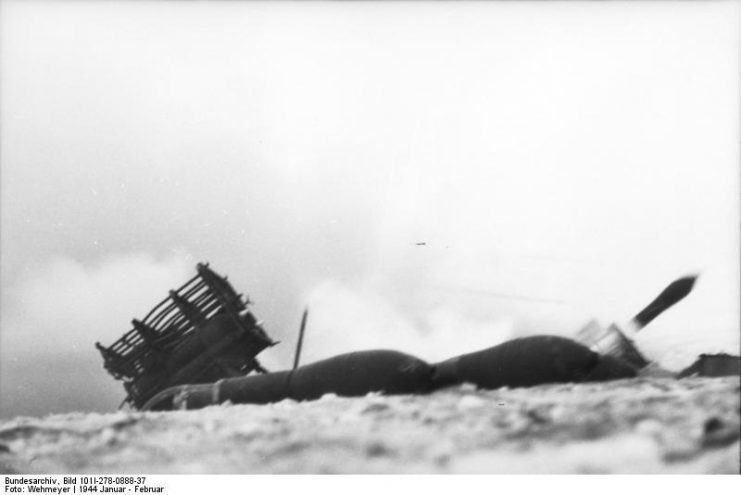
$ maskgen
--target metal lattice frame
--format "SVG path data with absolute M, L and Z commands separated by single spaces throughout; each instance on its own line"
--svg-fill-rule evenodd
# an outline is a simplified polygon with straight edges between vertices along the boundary
M 152 372 L 152 363 L 161 363 L 177 352 L 179 347 L 192 336 L 196 336 L 205 323 L 218 314 L 229 314 L 239 325 L 243 333 L 251 334 L 256 343 L 255 348 L 258 352 L 274 343 L 265 336 L 242 324 L 238 316 L 240 312 L 245 310 L 249 302 L 234 290 L 225 277 L 221 277 L 210 269 L 207 264 L 198 263 L 197 268 L 198 274 L 176 290 L 171 290 L 169 296 L 150 311 L 143 320 L 132 319 L 133 328 L 108 347 L 95 343 L 103 357 L 105 369 L 115 378 L 123 381 L 128 394 L 126 401 L 136 406 L 152 394 L 152 390 L 142 390 L 140 378 Z M 254 356 L 246 355 L 244 364 L 251 370 L 261 368 Z

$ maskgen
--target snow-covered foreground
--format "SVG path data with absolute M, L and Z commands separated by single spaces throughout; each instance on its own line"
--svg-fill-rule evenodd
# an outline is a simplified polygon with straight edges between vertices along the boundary
M 55 415 L 44 418 L 21 417 L 0 423 L 0 473 L 233 473 L 715 473 L 739 473 L 740 390 L 738 377 L 685 379 L 645 378 L 604 383 L 477 391 L 467 385 L 424 396 L 369 396 L 354 399 L 326 396 L 319 401 L 300 403 L 285 401 L 271 405 L 222 405 L 194 411 Z

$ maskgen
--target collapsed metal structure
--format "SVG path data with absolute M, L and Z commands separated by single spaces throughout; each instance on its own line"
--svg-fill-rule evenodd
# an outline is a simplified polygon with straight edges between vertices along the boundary
M 140 409 L 152 396 L 169 387 L 187 383 L 209 383 L 223 378 L 247 375 L 254 371 L 266 373 L 256 358 L 261 351 L 276 344 L 268 336 L 247 308 L 249 301 L 235 291 L 226 279 L 209 268 L 208 264 L 199 263 L 196 268 L 198 274 L 176 290 L 170 290 L 169 296 L 152 309 L 142 320 L 132 319 L 133 328 L 107 348 L 97 341 L 96 346 L 102 355 L 105 369 L 115 378 L 122 381 L 128 395 L 124 402 Z
M 683 277 L 674 281 L 624 326 L 612 325 L 606 329 L 593 321 L 577 333 L 576 340 L 552 335 L 538 335 L 513 339 L 480 351 L 459 355 L 438 363 L 428 363 L 414 356 L 391 350 L 374 350 L 351 352 L 301 366 L 298 362 L 307 312 L 303 316 L 293 369 L 268 373 L 257 360 L 257 353 L 274 344 L 247 308 L 249 302 L 236 293 L 225 277 L 221 277 L 204 264 L 198 264 L 196 276 L 174 291 L 142 320 L 132 320 L 133 328 L 108 348 L 95 343 L 103 357 L 105 368 L 117 379 L 123 380 L 127 395 L 125 402 L 140 410 L 193 409 L 226 402 L 264 404 L 290 399 L 300 401 L 317 399 L 329 393 L 347 397 L 363 396 L 371 392 L 387 394 L 422 394 L 468 382 L 483 390 L 504 387 L 526 387 L 549 383 L 576 383 L 624 379 L 638 376 L 649 363 L 634 343 L 635 334 L 660 314 L 688 295 L 694 286 L 696 276 Z M 717 357 L 687 369 L 687 374 L 712 372 L 714 376 L 738 372 L 738 356 Z M 254 370 L 261 374 L 249 376 Z

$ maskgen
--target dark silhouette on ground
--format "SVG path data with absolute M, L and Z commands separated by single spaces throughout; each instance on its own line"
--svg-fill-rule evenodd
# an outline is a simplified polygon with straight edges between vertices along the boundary
M 142 406 L 146 410 L 191 409 L 225 402 L 263 404 L 289 399 L 300 401 L 317 399 L 326 394 L 353 397 L 375 392 L 386 394 L 424 394 L 447 387 L 470 383 L 481 389 L 494 389 L 502 387 L 526 387 L 551 383 L 574 383 L 612 380 L 636 377 L 648 363 L 629 337 L 613 324 L 605 336 L 599 336 L 592 348 L 568 338 L 544 335 L 515 339 L 487 349 L 455 357 L 436 364 L 430 364 L 414 356 L 390 350 L 373 350 L 344 354 L 289 370 L 259 375 L 222 378 L 211 383 L 192 383 L 168 388 L 155 395 Z M 634 327 L 639 330 L 667 309 L 685 297 L 692 289 L 696 277 L 684 277 L 672 283 L 632 319 Z

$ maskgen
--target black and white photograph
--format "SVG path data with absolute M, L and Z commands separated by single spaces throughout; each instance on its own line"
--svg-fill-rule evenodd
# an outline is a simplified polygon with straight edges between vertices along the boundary
M 230 0 L 0 0 L 0 467 L 6 492 L 51 493 L 43 478 L 76 491 L 161 492 L 144 475 L 203 475 L 740 474 L 741 441 L 741 2 L 733 0 L 246 1 Z

